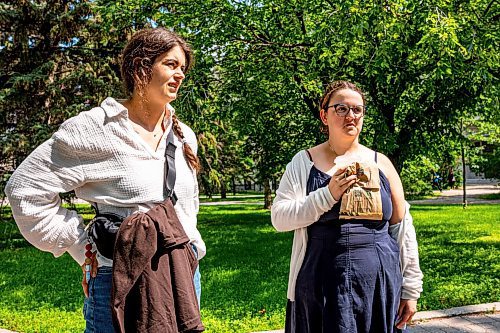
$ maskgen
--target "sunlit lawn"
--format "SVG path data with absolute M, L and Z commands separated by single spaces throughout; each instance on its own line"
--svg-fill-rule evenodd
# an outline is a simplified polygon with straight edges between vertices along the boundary
M 261 202 L 263 203 L 264 201 L 264 195 L 260 195 L 236 196 L 229 195 L 225 198 L 221 200 L 220 196 L 215 196 L 211 198 L 205 197 L 201 197 L 200 200 L 201 203 L 212 202 L 220 202 L 229 201 L 236 202 L 234 201 L 245 203 L 252 203 L 257 204 Z
M 256 205 L 227 205 L 223 206 L 202 206 L 199 217 L 199 228 L 207 244 L 208 254 L 201 262 L 203 292 L 202 297 L 202 318 L 208 332 L 244 332 L 282 328 L 284 321 L 286 298 L 286 288 L 292 233 L 276 233 L 270 223 L 269 212 Z M 425 275 L 424 286 L 425 290 L 419 303 L 420 310 L 438 309 L 470 304 L 498 301 L 500 297 L 500 228 L 500 205 L 473 205 L 464 210 L 459 206 L 427 206 L 413 205 L 412 209 L 418 234 L 422 268 Z M 83 332 L 84 323 L 81 311 L 83 300 L 80 284 L 81 274 L 78 266 L 67 254 L 55 260 L 51 254 L 38 251 L 22 240 L 7 211 L 3 215 L 0 225 L 0 327 L 27 332 Z M 90 218 L 90 211 L 87 207 L 85 217 Z

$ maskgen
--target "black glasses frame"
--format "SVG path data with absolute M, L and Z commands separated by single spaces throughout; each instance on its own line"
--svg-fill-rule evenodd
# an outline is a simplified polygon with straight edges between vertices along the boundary
M 366 113 L 366 106 L 362 105 L 350 106 L 342 103 L 339 103 L 328 106 L 327 109 L 333 107 L 335 112 L 338 116 L 345 117 L 352 109 L 353 114 L 355 118 L 359 118 L 363 117 Z M 342 106 L 347 108 L 347 112 L 339 112 L 337 108 L 339 107 L 337 106 Z M 362 112 L 361 113 L 357 113 L 357 108 L 362 108 Z

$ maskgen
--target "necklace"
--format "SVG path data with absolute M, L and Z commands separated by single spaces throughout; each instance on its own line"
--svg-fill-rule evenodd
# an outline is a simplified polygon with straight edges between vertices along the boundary
M 153 131 L 153 137 L 156 138 L 158 134 L 161 134 L 159 133 L 154 133 Z
M 164 135 L 163 134 L 165 130 L 165 122 L 164 122 L 166 115 L 168 108 L 167 110 L 167 105 L 165 105 L 164 110 L 163 118 L 160 124 L 159 129 L 159 133 L 153 133 L 153 137 L 156 138 L 158 134 Z
M 161 120 L 155 127 L 152 131 L 146 129 L 145 125 L 146 123 L 140 120 L 140 116 L 138 121 L 133 121 L 129 114 L 129 120 L 132 124 L 132 127 L 135 132 L 141 136 L 146 137 L 144 138 L 151 137 L 156 138 L 163 135 L 165 128 L 164 119 L 168 110 L 167 105 L 164 105 L 163 116 Z M 146 115 L 146 118 L 149 118 L 150 114 L 149 110 L 147 108 L 144 111 Z
M 340 155 L 333 149 L 333 147 L 331 145 L 331 144 L 329 140 L 327 140 L 328 146 L 332 153 L 333 152 L 336 158 L 337 157 Z
M 163 125 L 162 125 L 157 129 L 156 129 L 151 133 L 153 133 L 153 137 L 155 138 L 159 135 L 161 136 L 164 132 Z
M 135 132 L 140 135 L 144 135 L 149 136 L 147 135 L 152 135 L 153 138 L 155 138 L 162 135 L 164 132 L 163 125 L 159 126 L 159 127 L 154 129 L 153 131 L 149 131 L 145 129 L 141 126 L 136 124 L 132 124 L 134 125 L 132 126 Z

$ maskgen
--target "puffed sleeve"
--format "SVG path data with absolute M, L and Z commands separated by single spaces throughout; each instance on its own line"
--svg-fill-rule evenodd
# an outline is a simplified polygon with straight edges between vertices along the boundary
M 15 171 L 8 181 L 5 191 L 15 220 L 23 236 L 33 245 L 41 250 L 51 252 L 57 257 L 67 251 L 80 265 L 85 262 L 84 249 L 86 242 L 86 233 L 84 229 L 83 220 L 76 212 L 62 207 L 59 193 L 70 191 L 82 185 L 85 178 L 77 153 L 65 138 L 69 133 L 63 125 L 62 128 L 47 141 L 34 150 L 21 164 Z

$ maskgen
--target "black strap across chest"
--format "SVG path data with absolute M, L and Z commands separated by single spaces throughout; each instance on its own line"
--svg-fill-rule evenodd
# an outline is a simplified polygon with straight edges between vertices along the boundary
M 175 205 L 177 198 L 174 189 L 175 182 L 176 178 L 175 157 L 175 153 L 176 147 L 173 142 L 174 138 L 173 131 L 173 127 L 168 134 L 166 140 L 165 157 L 164 180 L 164 194 L 167 198 L 171 198 L 173 204 Z
M 165 157 L 164 180 L 164 196 L 171 199 L 173 204 L 175 205 L 178 199 L 175 193 L 174 188 L 176 178 L 175 157 L 175 153 L 176 147 L 173 142 L 174 140 L 173 129 L 171 129 L 167 136 L 166 141 Z M 91 203 L 91 204 L 95 211 L 97 216 L 98 213 L 99 215 L 99 211 L 97 203 Z

